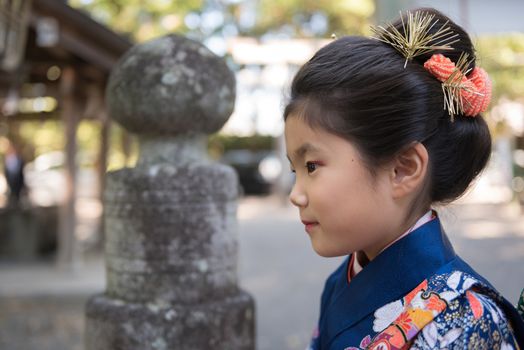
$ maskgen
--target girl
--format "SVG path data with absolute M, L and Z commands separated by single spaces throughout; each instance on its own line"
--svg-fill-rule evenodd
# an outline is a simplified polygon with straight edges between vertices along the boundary
M 491 93 L 491 85 L 486 73 L 475 65 L 473 44 L 466 32 L 434 9 L 421 9 L 409 13 L 393 24 L 375 29 L 375 38 L 345 37 L 334 41 L 320 50 L 299 70 L 292 83 L 290 101 L 284 112 L 286 148 L 296 180 L 290 196 L 291 203 L 297 206 L 315 252 L 324 257 L 349 255 L 345 262 L 327 279 L 321 300 L 320 319 L 310 349 L 374 349 L 517 349 L 524 346 L 524 325 L 515 308 L 498 293 L 487 281 L 456 255 L 431 204 L 450 202 L 460 196 L 486 165 L 491 151 L 491 141 L 488 128 L 480 113 L 486 109 Z

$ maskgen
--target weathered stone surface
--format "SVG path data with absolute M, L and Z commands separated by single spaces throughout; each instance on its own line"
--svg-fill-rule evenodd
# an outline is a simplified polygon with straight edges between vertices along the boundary
M 202 162 L 179 165 L 163 163 L 153 165 L 146 168 L 128 168 L 109 173 L 107 179 L 107 189 L 104 196 L 104 200 L 106 204 L 119 203 L 139 203 L 150 202 L 156 204 L 180 204 L 185 205 L 199 203 L 205 203 L 210 200 L 221 201 L 236 201 L 238 197 L 238 180 L 235 171 L 226 165 Z
M 108 173 L 104 198 L 105 244 L 107 279 L 106 294 L 91 298 L 86 310 L 86 350 L 139 349 L 254 349 L 254 303 L 250 296 L 239 289 L 237 278 L 237 247 L 236 201 L 239 193 L 236 173 L 230 167 L 210 162 L 206 155 L 206 135 L 219 129 L 232 112 L 235 92 L 233 75 L 224 63 L 199 43 L 172 35 L 134 47 L 128 52 L 112 74 L 107 92 L 110 115 L 129 130 L 138 134 L 140 145 L 140 156 L 136 167 Z
M 169 305 L 149 303 L 128 303 L 102 295 L 92 298 L 88 304 L 86 314 L 87 319 L 86 342 L 87 349 L 142 350 L 163 350 L 228 349 L 249 350 L 254 349 L 254 306 L 252 298 L 243 292 L 238 292 L 235 296 L 224 299 L 216 299 L 196 305 L 174 304 Z
M 179 167 L 163 164 L 158 166 L 155 171 L 143 168 L 125 169 L 109 174 L 105 197 L 106 256 L 107 272 L 107 294 L 116 298 L 134 302 L 153 300 L 164 303 L 175 302 L 194 303 L 204 301 L 208 298 L 231 296 L 238 291 L 236 274 L 237 248 L 236 237 L 237 227 L 235 217 L 236 211 L 237 183 L 236 174 L 228 167 L 207 162 Z
M 168 303 L 174 300 L 187 303 L 199 303 L 214 298 L 221 298 L 233 295 L 238 292 L 238 288 L 235 284 L 236 280 L 236 271 L 229 269 L 218 271 L 211 271 L 208 273 L 182 273 L 162 274 L 158 272 L 148 274 L 126 273 L 109 269 L 108 272 L 109 278 L 107 295 L 116 298 L 124 297 L 126 301 L 145 302 L 149 300 L 159 303 Z
M 223 60 L 218 59 L 212 52 L 199 43 L 177 35 L 169 35 L 134 47 L 124 55 L 111 75 L 107 91 L 107 98 L 110 115 L 127 129 L 140 134 L 169 135 L 216 132 L 222 127 L 233 111 L 235 94 L 235 78 Z

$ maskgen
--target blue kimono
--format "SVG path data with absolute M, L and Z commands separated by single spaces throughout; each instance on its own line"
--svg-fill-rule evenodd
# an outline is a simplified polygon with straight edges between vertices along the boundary
M 386 249 L 348 282 L 349 257 L 327 280 L 321 299 L 320 320 L 309 349 L 314 350 L 347 350 L 370 349 L 384 350 L 403 349 L 515 349 L 524 348 L 524 323 L 516 309 L 493 288 L 490 283 L 477 273 L 455 253 L 437 217 L 421 226 Z

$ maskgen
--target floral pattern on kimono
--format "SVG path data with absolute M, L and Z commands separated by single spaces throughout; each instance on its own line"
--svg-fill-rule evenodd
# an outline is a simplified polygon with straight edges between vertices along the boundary
M 421 349 L 519 349 L 511 329 L 503 313 L 491 297 L 498 298 L 493 292 L 479 281 L 465 273 L 455 272 L 434 276 L 429 281 L 425 280 L 416 288 L 401 300 L 386 305 L 375 312 L 374 329 L 380 331 L 366 348 L 374 350 L 383 349 L 393 350 L 406 348 Z M 393 316 L 395 320 L 383 327 Z

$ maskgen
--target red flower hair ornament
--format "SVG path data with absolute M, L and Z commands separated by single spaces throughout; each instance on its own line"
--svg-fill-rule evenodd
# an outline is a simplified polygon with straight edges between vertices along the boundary
M 459 113 L 469 117 L 474 117 L 486 110 L 490 102 L 492 94 L 492 85 L 488 75 L 482 68 L 476 67 L 471 71 L 464 69 L 468 65 L 467 56 L 462 56 L 456 64 L 442 54 L 435 54 L 424 63 L 424 68 L 442 82 L 442 86 L 445 97 L 445 107 L 450 113 L 452 117 Z
M 434 54 L 424 65 L 425 69 L 442 82 L 442 88 L 444 96 L 444 109 L 448 111 L 453 122 L 455 115 L 474 117 L 486 110 L 491 99 L 491 82 L 486 72 L 478 67 L 472 70 L 468 69 L 470 62 L 467 54 L 462 54 L 456 63 L 441 54 Z M 436 26 L 439 21 L 434 15 L 424 11 L 418 11 L 412 12 L 408 11 L 404 16 L 401 12 L 401 28 L 397 28 L 392 24 L 385 26 L 375 26 L 371 28 L 374 34 L 373 38 L 389 45 L 403 55 L 406 59 L 404 66 L 415 57 L 435 51 L 445 51 L 454 50 L 452 45 L 459 41 L 459 35 L 453 32 L 447 21 L 440 26 Z

